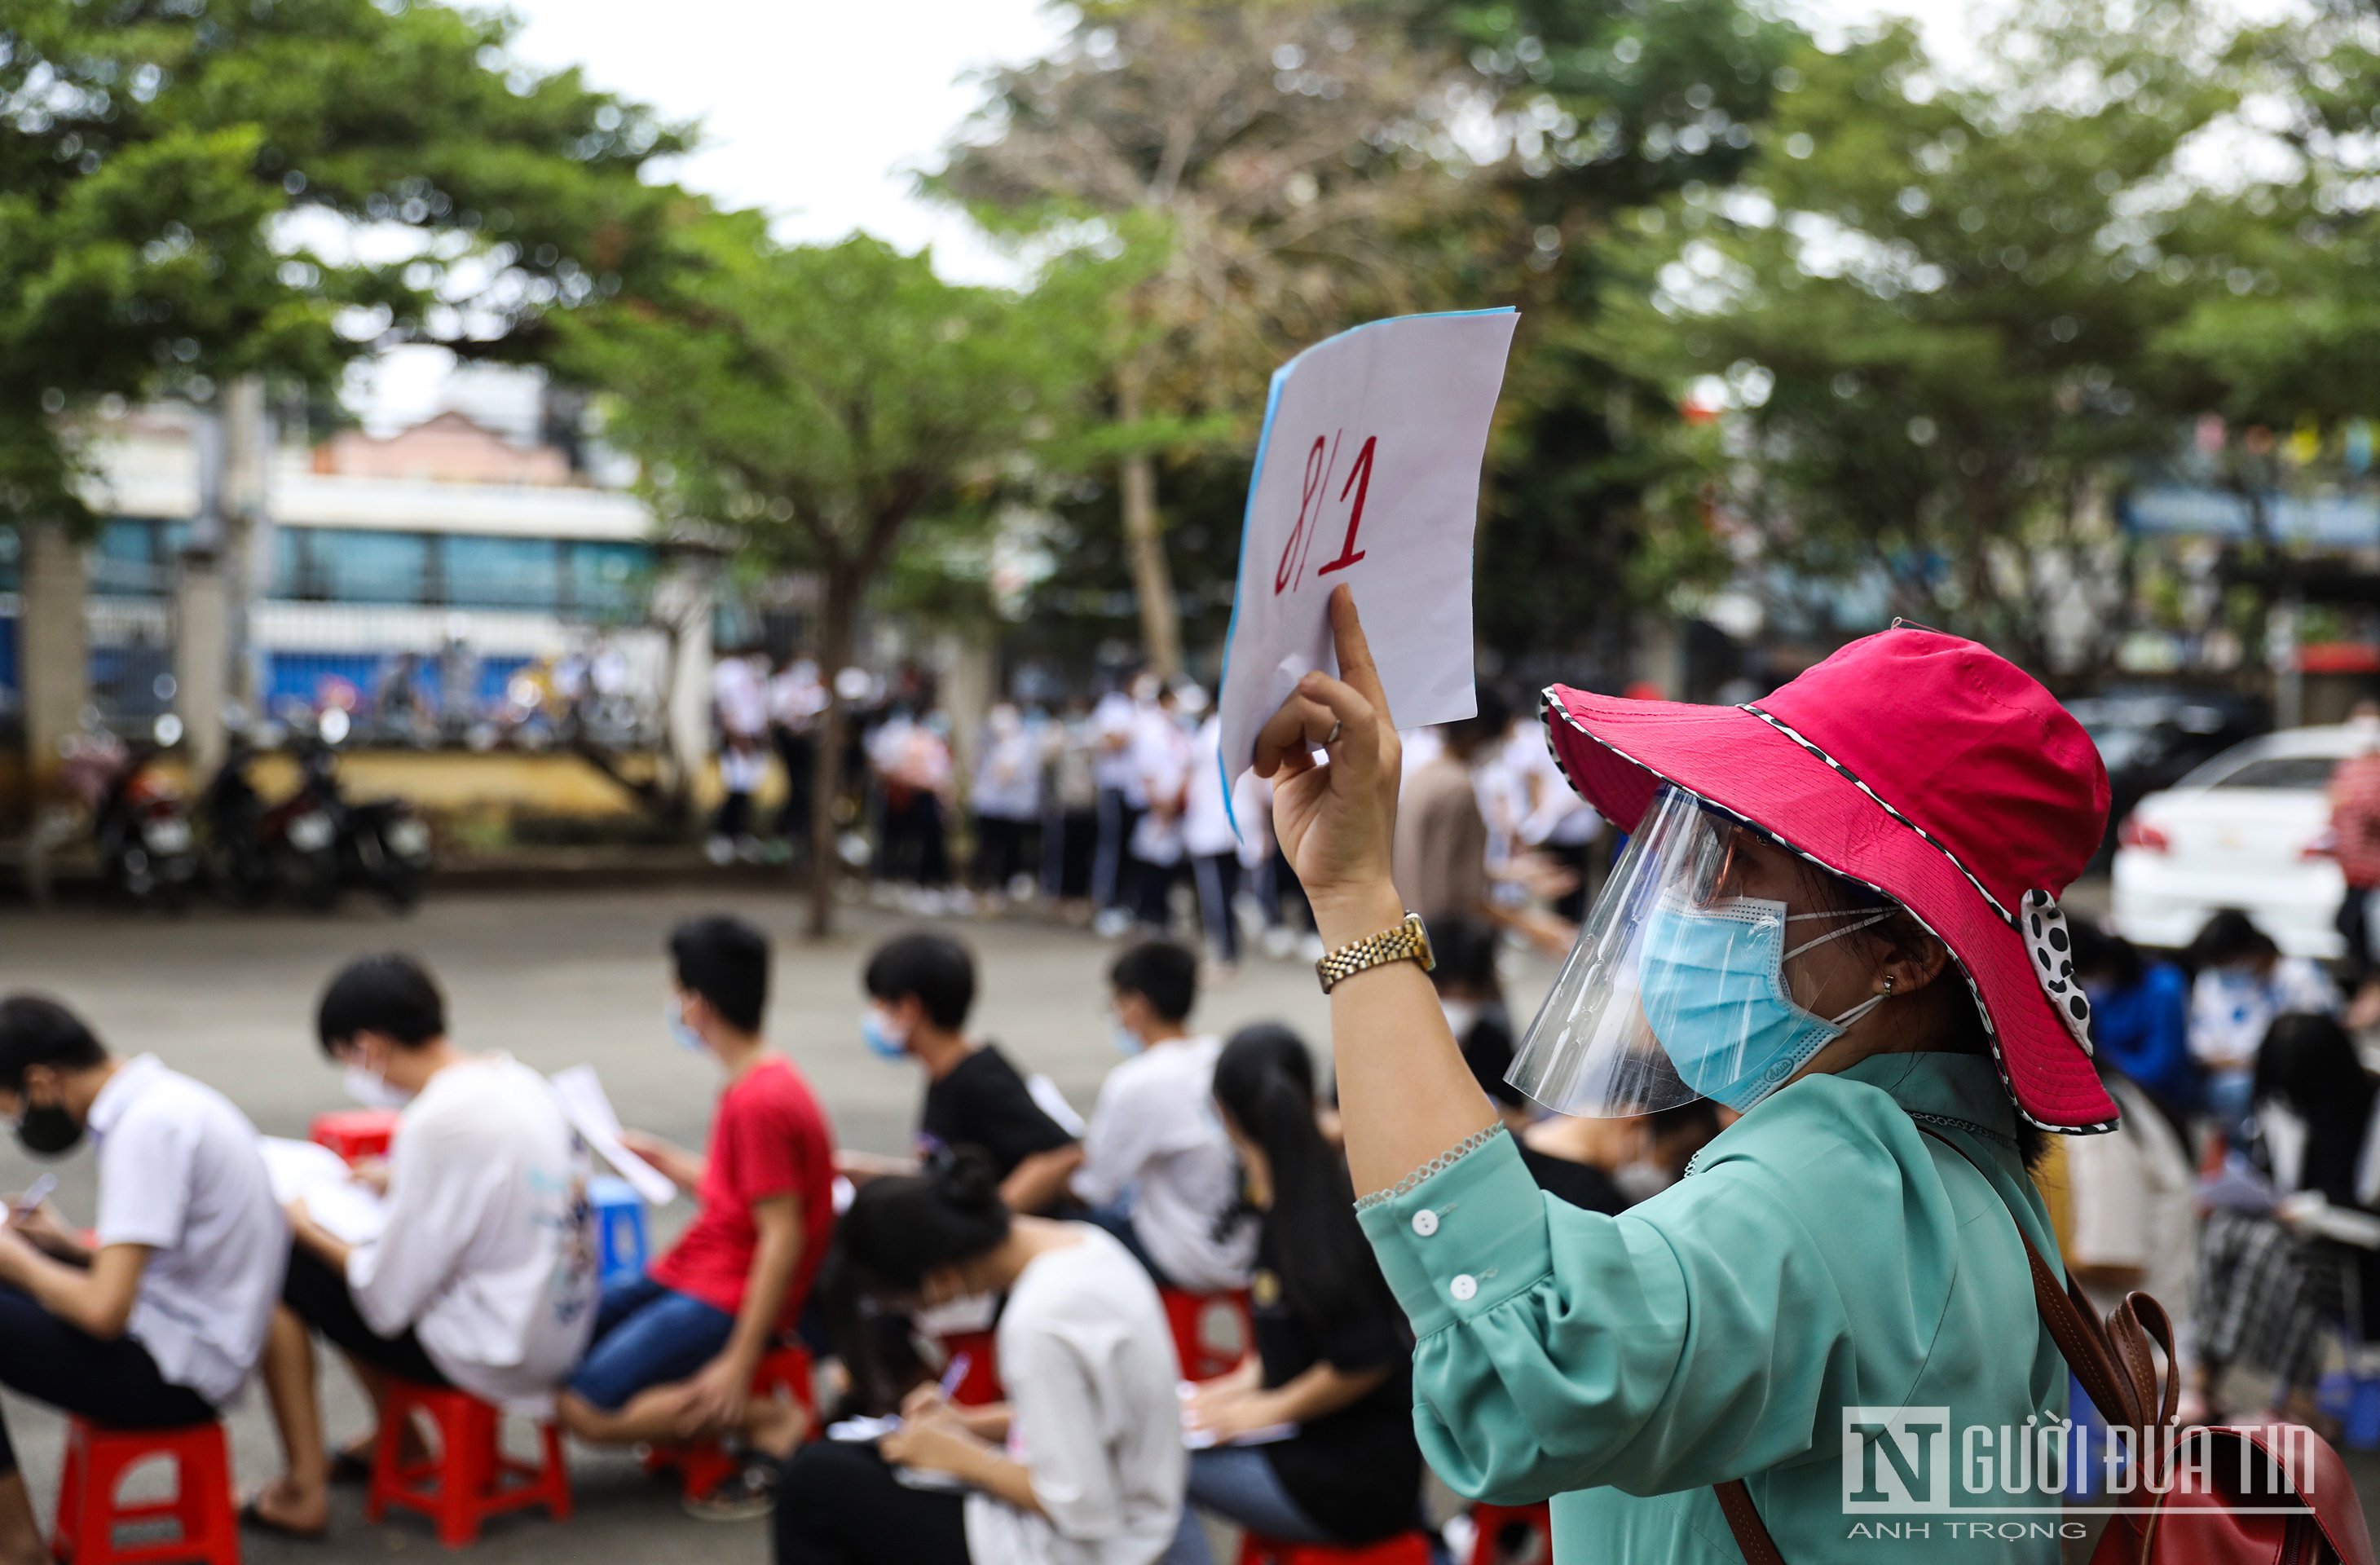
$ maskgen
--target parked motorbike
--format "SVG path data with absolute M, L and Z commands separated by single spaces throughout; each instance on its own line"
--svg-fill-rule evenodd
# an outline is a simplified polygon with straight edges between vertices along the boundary
M 159 905 L 172 912 L 183 909 L 200 869 L 189 814 L 177 783 L 157 762 L 180 736 L 179 721 L 168 713 L 158 720 L 151 739 L 132 746 L 104 730 L 71 741 L 63 760 L 67 780 L 91 807 L 93 839 L 104 880 L 115 893 L 135 906 Z
M 259 750 L 244 730 L 234 730 L 225 762 L 200 795 L 198 809 L 208 876 L 225 899 L 243 908 L 262 905 L 285 881 L 296 889 L 320 882 L 335 898 L 337 867 L 332 851 L 334 832 L 327 817 L 267 806 L 249 773 Z
M 336 748 L 349 731 L 344 711 L 325 711 L 314 734 L 298 741 L 301 780 L 298 793 L 281 807 L 292 812 L 285 831 L 294 844 L 299 833 L 310 842 L 322 833 L 310 821 L 318 815 L 329 827 L 327 882 L 318 863 L 310 863 L 310 878 L 299 892 L 314 905 L 328 906 L 347 885 L 370 891 L 395 911 L 408 910 L 419 899 L 421 880 L 431 867 L 431 838 L 427 825 L 410 805 L 399 798 L 357 802 L 347 799 L 338 771 Z

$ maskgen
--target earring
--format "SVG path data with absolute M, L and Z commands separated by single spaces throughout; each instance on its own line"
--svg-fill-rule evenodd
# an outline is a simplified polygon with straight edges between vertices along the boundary
M 1894 992 L 1895 979 L 1894 975 L 1887 974 L 1883 977 L 1884 994 L 1888 997 Z

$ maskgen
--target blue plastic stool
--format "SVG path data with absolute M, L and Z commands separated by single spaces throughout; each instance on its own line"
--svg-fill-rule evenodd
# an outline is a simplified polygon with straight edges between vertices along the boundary
M 588 1195 L 598 1226 L 599 1279 L 604 1287 L 633 1281 L 643 1275 L 649 1256 L 647 1212 L 643 1202 L 627 1182 L 613 1176 L 595 1176 L 589 1180 Z
M 2362 1374 L 2353 1379 L 2345 1414 L 2342 1420 L 2344 1443 L 2350 1450 L 2365 1451 L 2380 1449 L 2380 1375 Z
M 2070 1398 L 2069 1417 L 2073 1421 L 2069 1442 L 2067 1482 L 2062 1495 L 2069 1500 L 2086 1502 L 2097 1498 L 2105 1482 L 2104 1463 L 2107 1458 L 2107 1433 L 2104 1419 L 2076 1377 L 2070 1375 Z

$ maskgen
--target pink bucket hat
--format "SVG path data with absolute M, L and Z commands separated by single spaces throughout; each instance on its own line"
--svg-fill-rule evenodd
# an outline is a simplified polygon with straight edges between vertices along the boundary
M 1553 752 L 1573 788 L 1622 831 L 1633 831 L 1662 781 L 1743 819 L 1805 858 L 1893 898 L 1947 945 L 1976 995 L 2007 1088 L 2026 1119 L 2048 1130 L 2087 1133 L 2112 1129 L 2119 1113 L 2090 1062 L 2089 1008 L 2074 977 L 2069 937 L 2056 897 L 2080 875 L 2103 833 L 2110 795 L 2103 761 L 2081 725 L 2033 678 L 1980 644 L 1930 630 L 1901 626 L 1852 642 L 1758 702 L 1723 708 L 1605 697 L 1557 685 L 1544 691 L 1543 715 Z

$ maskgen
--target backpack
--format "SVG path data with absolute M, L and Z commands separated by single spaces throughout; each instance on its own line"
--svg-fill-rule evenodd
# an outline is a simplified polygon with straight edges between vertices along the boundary
M 2044 1258 L 2020 1227 L 2041 1319 L 2088 1395 L 2110 1426 L 2162 1432 L 2136 1460 L 2138 1506 L 2112 1514 L 2090 1558 L 2097 1565 L 2374 1565 L 2373 1542 L 2344 1461 L 2329 1444 L 2305 1425 L 2177 1427 L 2178 1384 L 2173 1371 L 2171 1323 L 2163 1307 L 2150 1295 L 2134 1291 L 2103 1321 L 2085 1296 Z M 1730 1530 L 1750 1565 L 1786 1565 L 1742 1479 L 1715 1486 Z M 1963 1149 L 1921 1123 L 1917 1127 L 1965 1157 Z M 2162 1377 L 2151 1345 L 2166 1354 Z

